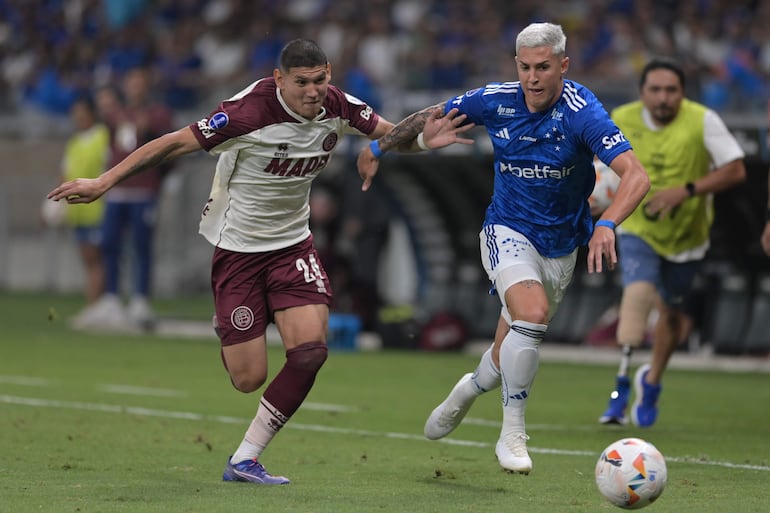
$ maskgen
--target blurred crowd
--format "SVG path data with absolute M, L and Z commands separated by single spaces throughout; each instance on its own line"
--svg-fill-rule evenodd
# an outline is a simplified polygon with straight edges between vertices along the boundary
M 618 83 L 633 98 L 639 69 L 651 55 L 669 55 L 681 60 L 692 79 L 687 93 L 717 110 L 745 111 L 766 106 L 770 77 L 770 0 L 517 0 L 433 0 L 34 0 L 0 0 L 0 106 L 8 113 L 34 108 L 47 116 L 65 116 L 77 95 L 117 81 L 126 71 L 139 65 L 149 65 L 153 71 L 153 90 L 172 110 L 181 111 L 213 106 L 256 79 L 271 73 L 281 46 L 297 36 L 314 38 L 326 51 L 333 66 L 333 82 L 380 109 L 387 100 L 406 91 L 459 91 L 494 80 L 516 79 L 510 54 L 518 30 L 532 21 L 546 20 L 562 23 L 568 35 L 568 54 L 571 59 L 570 77 L 598 90 Z

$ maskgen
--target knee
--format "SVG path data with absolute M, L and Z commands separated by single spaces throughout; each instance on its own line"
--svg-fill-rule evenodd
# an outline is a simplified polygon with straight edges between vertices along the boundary
M 510 312 L 511 317 L 514 321 L 519 320 L 534 324 L 547 324 L 549 310 L 547 305 L 528 305 L 524 308 L 519 308 L 514 312 Z
M 250 393 L 259 389 L 266 381 L 266 377 L 247 373 L 234 374 L 230 374 L 231 383 L 235 389 L 243 393 Z
M 684 314 L 679 311 L 667 308 L 661 308 L 659 312 L 660 317 L 660 321 L 668 328 L 672 331 L 678 332 L 681 328 L 684 323 Z
M 308 371 L 317 372 L 322 366 L 326 360 L 328 355 L 328 350 L 326 345 L 321 342 L 309 342 L 297 346 L 286 351 L 287 365 L 297 369 Z

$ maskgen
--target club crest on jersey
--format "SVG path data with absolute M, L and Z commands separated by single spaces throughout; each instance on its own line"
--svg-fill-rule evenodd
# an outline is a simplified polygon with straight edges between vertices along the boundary
M 324 151 L 331 151 L 336 145 L 338 140 L 338 136 L 336 133 L 332 133 L 327 135 L 325 139 L 323 140 L 322 147 Z

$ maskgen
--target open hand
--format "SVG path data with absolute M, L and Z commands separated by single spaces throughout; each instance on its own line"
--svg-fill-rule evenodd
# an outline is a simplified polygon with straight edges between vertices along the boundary
M 378 170 L 379 161 L 373 154 L 368 144 L 358 153 L 357 164 L 358 173 L 363 182 L 362 187 L 362 191 L 367 191 L 369 188 Z
M 464 114 L 458 115 L 458 109 L 451 109 L 446 115 L 442 115 L 442 109 L 438 108 L 433 110 L 430 115 L 426 120 L 423 130 L 424 143 L 431 149 L 441 148 L 455 143 L 468 144 L 473 144 L 474 140 L 458 136 L 461 134 L 473 128 L 475 123 L 465 123 L 467 116 Z
M 613 270 L 618 261 L 615 245 L 615 234 L 613 230 L 607 227 L 601 226 L 595 228 L 588 245 L 588 253 L 587 264 L 589 273 L 599 272 L 603 272 L 603 260 L 606 260 L 608 270 Z
M 74 180 L 62 183 L 56 188 L 47 194 L 47 198 L 56 201 L 64 199 L 70 204 L 89 203 L 100 197 L 106 190 L 99 178 L 89 179 L 83 178 L 79 178 Z

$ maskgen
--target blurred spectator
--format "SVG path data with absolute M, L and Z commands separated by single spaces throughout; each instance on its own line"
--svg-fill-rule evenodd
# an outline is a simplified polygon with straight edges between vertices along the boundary
M 252 77 L 271 73 L 272 57 L 283 42 L 300 34 L 313 37 L 327 48 L 338 81 L 361 84 L 387 101 L 404 89 L 460 88 L 477 83 L 479 78 L 504 75 L 510 59 L 489 59 L 500 47 L 512 47 L 512 36 L 522 24 L 547 19 L 564 25 L 570 40 L 573 78 L 597 89 L 611 104 L 632 99 L 613 96 L 629 89 L 629 80 L 651 56 L 670 56 L 686 63 L 695 88 L 687 93 L 716 109 L 753 110 L 768 92 L 770 80 L 770 30 L 766 29 L 770 2 L 730 2 L 723 0 L 692 2 L 637 0 L 520 1 L 480 0 L 471 3 L 458 1 L 379 0 L 367 3 L 351 0 L 293 0 L 287 3 L 270 0 L 38 0 L 0 0 L 0 102 L 18 107 L 21 96 L 50 114 L 65 115 L 81 80 L 70 71 L 93 73 L 92 85 L 117 80 L 128 68 L 151 63 L 171 109 L 183 109 L 216 95 L 217 88 L 231 90 L 233 82 L 247 85 Z M 203 73 L 199 80 L 189 78 L 197 69 Z
M 75 328 L 89 328 L 97 319 L 99 310 L 95 307 L 104 290 L 104 266 L 101 248 L 102 238 L 101 225 L 104 207 L 104 203 L 101 199 L 89 204 L 71 205 L 62 204 L 67 224 L 73 231 L 78 247 L 85 274 L 85 291 L 86 307 L 74 318 L 72 323 Z M 75 131 L 66 144 L 61 167 L 63 181 L 72 180 L 79 177 L 92 178 L 98 177 L 106 168 L 109 152 L 109 134 L 106 126 L 98 122 L 96 110 L 93 100 L 88 97 L 82 97 L 74 101 L 70 112 Z
M 336 246 L 340 231 L 340 224 L 341 220 L 339 209 L 340 200 L 339 195 L 332 185 L 319 181 L 312 186 L 309 204 L 310 212 L 310 228 L 313 235 L 313 241 L 324 269 L 327 274 L 334 293 L 330 307 L 330 311 L 349 313 L 353 312 L 353 303 L 350 294 L 350 274 L 349 263 L 337 250 Z
M 153 251 L 153 242 L 156 220 L 157 201 L 164 176 L 171 168 L 167 165 L 163 165 L 128 178 L 112 189 L 105 196 L 106 202 L 103 227 L 106 280 L 104 296 L 100 300 L 99 310 L 103 327 L 119 329 L 139 327 L 145 329 L 152 327 L 154 317 L 150 304 Z M 111 151 L 110 167 L 121 161 L 131 152 L 145 143 L 171 130 L 172 126 L 171 110 L 164 105 L 157 103 L 151 96 L 150 72 L 143 67 L 126 72 L 121 84 L 122 102 L 114 88 L 102 88 L 99 93 L 98 102 L 100 110 L 110 129 Z M 130 297 L 127 310 L 123 308 L 120 291 L 124 241 L 126 231 L 130 231 L 130 245 L 133 263 Z
M 149 0 L 102 0 L 106 15 L 106 18 L 110 26 L 117 29 L 123 28 L 130 24 L 140 17 L 149 4 Z
M 206 93 L 217 98 L 225 97 L 232 88 L 245 87 L 254 79 L 247 75 L 247 42 L 244 36 L 249 17 L 235 8 L 235 2 L 229 2 L 225 0 L 214 0 L 207 5 L 203 12 L 203 17 L 205 24 L 205 29 L 196 41 L 195 48 L 202 60 L 202 71 L 206 86 Z
M 195 41 L 198 31 L 198 24 L 191 19 L 184 19 L 175 30 L 167 32 L 160 36 L 158 40 L 157 56 L 154 64 L 157 80 L 163 93 L 164 103 L 173 110 L 185 110 L 194 109 L 201 99 L 200 91 L 206 82 L 200 78 L 203 61 L 195 48 Z
M 365 193 L 361 192 L 361 182 L 354 166 L 349 166 L 344 171 L 341 195 L 340 230 L 335 241 L 335 253 L 340 261 L 340 266 L 346 266 L 351 304 L 351 313 L 355 313 L 361 320 L 363 330 L 372 330 L 376 321 L 377 313 L 382 305 L 378 284 L 379 269 L 382 254 L 388 239 L 391 215 L 391 209 L 381 187 L 374 187 Z
M 250 29 L 251 41 L 254 43 L 248 53 L 247 64 L 249 70 L 252 76 L 258 77 L 271 76 L 273 71 L 277 66 L 276 57 L 287 42 L 293 38 L 286 36 L 284 28 L 273 20 L 262 18 L 255 18 Z M 329 58 L 332 62 L 336 62 L 331 55 Z

